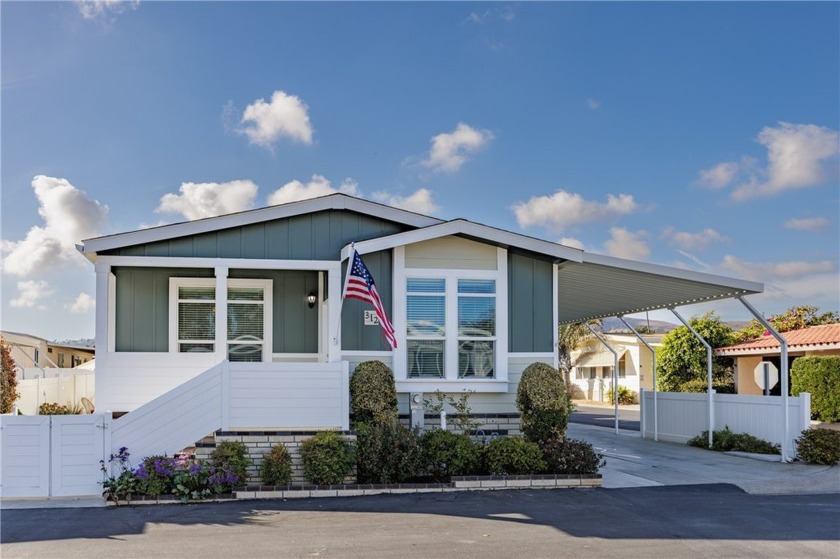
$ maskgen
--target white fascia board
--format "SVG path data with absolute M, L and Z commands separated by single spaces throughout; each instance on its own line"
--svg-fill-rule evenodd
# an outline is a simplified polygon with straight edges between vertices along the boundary
M 655 264 L 590 253 L 584 253 L 582 262 L 584 265 L 588 263 L 606 266 L 678 279 L 727 287 L 750 293 L 760 293 L 764 291 L 764 287 L 762 283 L 711 274 Z
M 732 348 L 720 348 L 714 350 L 714 355 L 720 356 L 736 357 L 758 355 L 778 355 L 780 352 L 780 346 L 775 347 L 753 348 L 744 349 Z M 833 343 L 813 344 L 797 344 L 788 346 L 788 352 L 819 351 L 827 351 L 840 349 L 840 342 Z
M 301 270 L 307 270 L 336 271 L 340 270 L 340 261 L 306 260 L 243 259 L 180 257 L 115 256 L 105 255 L 98 257 L 97 262 L 99 266 L 147 267 L 170 268 L 205 268 L 214 269 L 220 267 L 231 269 Z
M 192 221 L 179 223 L 89 239 L 82 241 L 82 252 L 87 254 L 129 246 L 160 241 L 268 221 L 328 210 L 349 210 L 414 227 L 424 227 L 442 222 L 442 220 L 350 196 L 342 194 L 333 194 L 327 196 Z
M 450 221 L 428 226 L 423 228 L 355 243 L 355 250 L 361 254 L 370 253 L 452 235 L 464 235 L 497 244 L 504 248 L 511 247 L 518 248 L 564 260 L 569 260 L 581 263 L 583 251 L 573 248 L 461 219 L 456 219 Z M 342 260 L 348 258 L 350 245 L 346 245 L 342 250 L 341 256 Z

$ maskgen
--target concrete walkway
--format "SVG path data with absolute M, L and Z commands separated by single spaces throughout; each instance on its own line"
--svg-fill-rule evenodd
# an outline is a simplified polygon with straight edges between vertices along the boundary
M 622 431 L 616 436 L 614 429 L 578 424 L 569 424 L 568 437 L 587 440 L 606 458 L 607 464 L 601 470 L 604 488 L 610 488 L 727 483 L 736 485 L 750 494 L 807 494 L 840 493 L 840 467 L 819 466 L 794 463 L 771 462 L 732 454 L 716 452 L 675 443 L 657 442 L 641 438 L 636 431 Z

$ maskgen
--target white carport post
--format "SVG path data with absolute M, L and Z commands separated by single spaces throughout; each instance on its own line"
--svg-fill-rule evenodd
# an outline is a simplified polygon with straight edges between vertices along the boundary
M 590 324 L 585 323 L 587 327 L 601 342 L 614 356 L 613 381 L 614 411 L 615 409 L 615 434 L 619 435 L 619 421 L 618 398 L 618 389 L 617 385 L 618 377 L 618 354 L 616 350 L 612 348 L 605 338 L 600 335 Z
M 783 423 L 782 456 L 782 462 L 788 462 L 793 458 L 788 455 L 789 437 L 789 417 L 788 413 L 789 381 L 788 346 L 786 339 L 767 321 L 763 317 L 753 306 L 740 296 L 737 298 L 750 312 L 771 334 L 780 344 L 780 365 L 782 405 Z
M 653 389 L 653 402 L 654 424 L 654 441 L 658 441 L 658 426 L 657 393 L 657 375 L 656 352 L 648 342 L 644 340 L 640 334 L 626 321 L 622 315 L 617 316 L 622 322 L 638 339 L 642 343 L 651 351 L 652 355 Z M 642 433 L 642 437 L 644 438 L 644 433 Z
M 712 375 L 713 367 L 713 353 L 710 344 L 701 336 L 694 329 L 674 308 L 670 308 L 671 311 L 705 347 L 707 352 L 707 385 L 708 407 L 708 445 L 710 449 L 713 444 L 714 418 L 714 409 L 713 398 L 714 394 L 712 386 L 713 379 Z

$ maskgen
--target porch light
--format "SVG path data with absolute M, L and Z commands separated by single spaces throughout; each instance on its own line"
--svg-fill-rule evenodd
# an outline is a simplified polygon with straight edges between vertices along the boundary
M 306 299 L 308 303 L 308 307 L 310 308 L 314 307 L 317 300 L 317 296 L 314 292 L 310 292 L 307 297 Z

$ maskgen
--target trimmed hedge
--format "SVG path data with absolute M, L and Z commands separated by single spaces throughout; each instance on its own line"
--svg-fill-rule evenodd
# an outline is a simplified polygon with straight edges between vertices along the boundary
M 797 451 L 797 456 L 799 459 L 812 464 L 827 465 L 833 465 L 840 462 L 840 431 L 819 428 L 805 430 L 796 441 Z
M 301 451 L 304 473 L 307 480 L 316 485 L 326 485 L 341 484 L 352 471 L 354 463 L 354 453 L 353 448 L 342 435 L 331 431 L 321 431 L 311 438 L 304 441 L 301 446 Z
M 536 362 L 528 366 L 523 372 L 517 389 L 516 404 L 521 414 L 521 428 L 527 439 L 538 444 L 551 439 L 564 437 L 571 409 L 571 401 L 560 372 L 549 365 L 541 362 Z
M 371 483 L 380 484 L 405 482 L 417 476 L 422 468 L 422 451 L 419 437 L 416 430 L 410 430 L 397 423 L 375 423 L 361 426 L 357 429 L 357 477 L 359 483 Z
M 505 437 L 491 441 L 484 449 L 486 468 L 491 475 L 524 475 L 540 473 L 546 469 L 546 465 L 542 451 L 537 444 L 518 437 Z
M 573 439 L 559 438 L 549 440 L 543 443 L 542 450 L 546 466 L 546 472 L 553 474 L 596 474 L 601 466 L 607 464 L 602 455 L 596 453 L 592 445 L 586 441 Z
M 389 367 L 380 361 L 373 360 L 360 363 L 355 369 L 349 383 L 350 395 L 350 404 L 354 414 L 355 421 L 360 424 L 377 423 L 396 423 L 398 418 L 397 397 L 393 372 Z
M 221 441 L 216 445 L 216 449 L 212 452 L 210 458 L 213 465 L 220 468 L 228 469 L 242 481 L 246 480 L 247 474 L 247 469 L 252 463 L 248 455 L 246 446 L 244 443 L 236 441 Z
M 840 356 L 809 356 L 795 359 L 791 368 L 791 392 L 794 396 L 803 392 L 811 393 L 811 401 L 812 419 L 830 422 L 840 421 Z
M 728 426 L 721 430 L 717 430 L 713 432 L 713 444 L 711 450 L 718 451 L 735 451 L 762 454 L 779 454 L 781 450 L 780 445 L 771 443 L 746 433 L 734 433 Z M 689 440 L 687 444 L 691 446 L 708 449 L 708 431 L 703 431 L 701 434 Z
M 439 482 L 444 482 L 454 475 L 472 475 L 480 473 L 481 459 L 481 451 L 479 446 L 472 441 L 468 435 L 460 435 L 438 429 L 424 433 L 420 438 L 423 454 L 423 461 L 428 467 L 435 480 Z
M 260 473 L 263 485 L 287 485 L 291 483 L 292 477 L 292 459 L 290 454 L 283 443 L 279 443 L 271 448 L 269 452 L 264 455 L 260 467 Z

